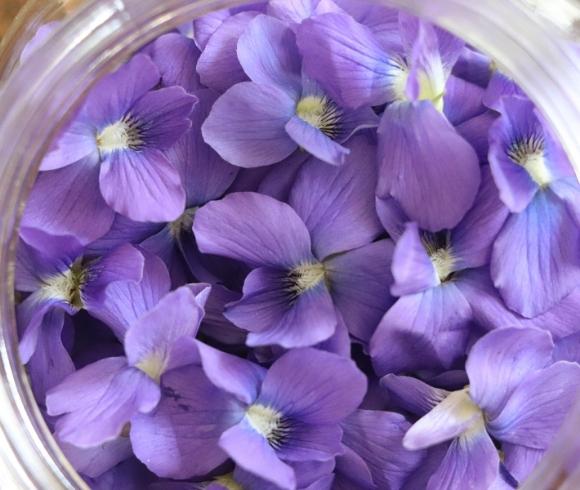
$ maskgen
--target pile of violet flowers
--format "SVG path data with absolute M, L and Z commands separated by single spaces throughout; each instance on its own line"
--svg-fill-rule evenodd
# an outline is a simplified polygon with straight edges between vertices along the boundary
M 225 490 L 510 489 L 523 482 L 546 451 L 578 394 L 580 380 L 580 186 L 563 151 L 531 101 L 483 55 L 449 33 L 409 15 L 356 0 L 274 0 L 207 15 L 186 28 L 159 37 L 112 74 L 99 81 L 44 158 L 22 222 L 16 272 L 20 349 L 38 404 L 67 458 L 94 489 Z

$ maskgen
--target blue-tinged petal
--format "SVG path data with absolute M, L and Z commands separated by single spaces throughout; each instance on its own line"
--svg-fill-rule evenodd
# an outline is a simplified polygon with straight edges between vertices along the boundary
M 569 411 L 576 401 L 580 385 L 580 366 L 576 363 L 560 361 L 547 368 L 533 373 L 518 385 L 499 414 L 488 423 L 489 432 L 498 440 L 537 449 L 547 449 L 550 445 Z
M 470 397 L 492 418 L 498 415 L 513 391 L 524 379 L 532 373 L 547 366 L 551 362 L 554 345 L 548 332 L 532 328 L 503 328 L 491 332 L 475 343 L 469 354 L 466 366 L 466 370 L 470 381 Z
M 391 288 L 391 293 L 395 296 L 403 296 L 411 294 L 420 293 L 428 289 L 438 286 L 441 282 L 438 276 L 437 271 L 421 239 L 420 232 L 416 223 L 409 222 L 405 227 L 405 230 L 398 240 L 394 250 L 392 268 L 394 282 Z
M 403 446 L 409 450 L 423 449 L 463 436 L 467 437 L 471 434 L 483 432 L 485 435 L 485 425 L 482 411 L 471 398 L 468 391 L 464 390 L 452 392 L 431 410 L 411 426 L 403 438 Z
M 411 413 L 420 417 L 426 414 L 447 397 L 450 393 L 444 389 L 435 388 L 420 380 L 412 377 L 403 376 L 399 376 L 392 374 L 388 374 L 381 379 L 381 386 L 388 390 L 391 399 L 394 399 L 398 408 Z
M 343 422 L 342 426 L 344 431 L 343 443 L 364 459 L 378 489 L 395 488 L 402 488 L 409 475 L 413 472 L 420 463 L 423 456 L 421 451 L 407 451 L 402 444 L 403 437 L 410 425 L 402 415 L 392 412 L 364 410 L 357 410 Z
M 464 356 L 471 318 L 471 309 L 465 298 L 453 282 L 451 282 L 424 292 L 400 298 L 384 316 L 371 340 L 370 352 L 377 375 L 424 369 L 448 369 Z
M 297 36 L 298 45 L 303 56 L 303 66 L 307 74 L 319 82 L 329 95 L 344 107 L 354 108 L 377 105 L 392 101 L 401 96 L 401 80 L 405 78 L 403 63 L 401 59 L 386 52 L 369 28 L 357 22 L 347 14 L 326 14 L 304 21 L 298 29 Z
M 508 307 L 527 318 L 531 318 L 543 313 L 552 308 L 580 284 L 580 229 L 565 203 L 548 188 L 538 192 L 526 210 L 519 214 L 513 214 L 509 218 L 494 244 L 491 263 L 491 273 L 494 283 Z
M 456 228 L 451 232 L 451 241 L 453 254 L 457 262 L 456 267 L 460 270 L 480 267 L 488 264 L 491 258 L 492 247 L 508 216 L 509 212 L 500 199 L 498 192 L 488 167 L 483 167 L 482 172 L 482 180 L 480 188 L 473 206 Z
M 218 445 L 219 438 L 228 428 L 239 422 L 243 416 L 243 409 L 233 397 L 214 386 L 207 378 L 199 366 L 189 366 L 171 371 L 164 376 L 162 401 L 154 412 L 147 415 L 138 415 L 133 418 L 130 436 L 135 455 L 154 473 L 165 478 L 183 479 L 205 475 L 227 461 L 227 455 Z
M 303 291 L 295 291 L 289 272 L 265 268 L 259 268 L 251 272 L 244 285 L 244 295 L 241 300 L 228 306 L 225 315 L 232 323 L 250 332 L 246 343 L 251 346 L 259 346 L 275 344 L 287 348 L 292 348 L 310 346 L 329 339 L 335 331 L 337 323 L 337 315 L 328 290 L 322 281 L 322 275 L 319 283 Z
M 240 37 L 258 13 L 252 12 L 242 12 L 225 19 L 211 36 L 204 47 L 196 67 L 197 72 L 203 85 L 220 92 L 224 92 L 237 83 L 247 80 L 247 76 L 239 62 L 237 54 L 237 45 Z
M 100 168 L 96 159 L 92 157 L 63 168 L 39 174 L 36 182 L 27 202 L 21 226 L 21 237 L 36 248 L 42 249 L 44 244 L 42 239 L 35 239 L 34 233 L 29 233 L 29 229 L 38 229 L 55 236 L 73 236 L 83 245 L 91 242 L 106 234 L 112 225 L 115 213 L 107 204 L 102 196 L 98 185 Z
M 369 244 L 380 235 L 382 230 L 375 211 L 373 195 L 377 179 L 375 156 L 376 147 L 363 136 L 353 139 L 349 145 L 351 153 L 342 167 L 335 168 L 313 158 L 303 165 L 297 176 L 289 198 L 289 203 L 305 223 L 310 232 L 314 254 L 321 260 L 334 254 L 354 249 Z
M 133 220 L 138 221 L 168 222 L 177 219 L 185 209 L 185 194 L 178 171 L 160 150 L 148 149 L 141 152 L 129 150 L 116 152 L 108 156 L 101 165 L 99 180 L 100 188 L 104 198 L 114 210 Z
M 307 229 L 302 220 L 291 207 L 270 197 L 255 193 L 246 192 L 230 194 L 221 200 L 208 203 L 196 213 L 193 228 L 201 252 L 224 256 L 243 261 L 254 267 L 266 266 L 290 269 L 312 259 L 310 237 Z
M 301 87 L 301 61 L 297 46 L 294 32 L 283 22 L 275 18 L 264 15 L 260 15 L 251 21 L 239 39 L 237 46 L 237 53 L 239 61 L 245 72 L 251 80 L 257 83 L 277 86 L 289 93 L 299 94 Z
M 337 309 L 341 314 L 350 333 L 358 339 L 368 343 L 382 317 L 394 301 L 388 291 L 392 282 L 390 267 L 393 251 L 393 243 L 389 240 L 382 240 L 371 244 L 331 258 L 325 261 L 326 276 L 333 301 Z
M 442 114 L 438 112 L 429 101 L 409 103 L 405 102 L 393 104 L 386 109 L 379 128 L 379 147 L 380 169 L 377 195 L 382 198 L 390 195 L 398 200 L 406 214 L 422 228 L 431 231 L 437 231 L 452 228 L 458 224 L 474 202 L 480 182 L 480 171 L 478 158 L 472 147 L 459 135 Z
M 287 122 L 293 117 L 296 102 L 289 94 L 274 86 L 263 86 L 250 82 L 244 82 L 233 86 L 217 100 L 202 127 L 202 133 L 205 141 L 227 161 L 234 165 L 246 168 L 258 167 L 272 164 L 283 160 L 296 150 L 298 146 L 288 135 L 285 129 Z
M 483 429 L 474 433 L 466 434 L 452 442 L 448 449 L 446 454 L 439 467 L 429 480 L 426 490 L 435 490 L 457 488 L 490 488 L 499 475 L 499 455 L 491 439 Z
M 297 145 L 316 157 L 325 162 L 334 165 L 343 165 L 350 153 L 350 150 L 336 142 L 327 135 L 320 129 L 312 125 L 298 116 L 294 116 L 285 124 L 285 129 L 288 134 Z

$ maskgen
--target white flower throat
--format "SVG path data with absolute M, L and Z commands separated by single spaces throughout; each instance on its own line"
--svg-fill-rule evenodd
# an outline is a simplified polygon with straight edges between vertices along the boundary
M 326 96 L 318 95 L 309 95 L 300 99 L 296 107 L 296 115 L 301 119 L 319 130 L 331 139 L 335 139 L 339 137 L 342 130 L 341 126 L 342 112 L 335 103 Z
M 42 291 L 45 296 L 50 298 L 59 299 L 64 301 L 75 308 L 80 309 L 84 307 L 83 294 L 83 288 L 88 279 L 88 269 L 83 265 L 81 260 L 77 260 L 65 272 L 48 277 L 43 280 Z
M 297 296 L 306 292 L 318 286 L 325 278 L 325 268 L 323 264 L 319 262 L 313 263 L 305 263 L 296 267 L 289 272 L 287 279 L 288 284 L 287 288 L 293 295 Z
M 434 235 L 430 234 L 425 234 L 422 238 L 423 244 L 427 252 L 435 270 L 438 278 L 441 283 L 449 281 L 456 270 L 457 260 L 453 253 L 450 241 L 450 234 L 447 232 Z
M 104 128 L 97 136 L 97 144 L 98 148 L 101 153 L 109 153 L 122 150 L 138 150 L 143 144 L 140 125 L 138 121 L 129 115 L 119 121 Z
M 281 413 L 270 407 L 259 404 L 253 404 L 246 410 L 246 418 L 252 428 L 266 439 L 272 447 L 279 448 L 285 440 L 289 432 L 289 425 Z
M 508 150 L 507 154 L 512 161 L 521 166 L 526 170 L 534 182 L 541 187 L 548 185 L 552 179 L 551 173 L 546 165 L 545 154 L 545 143 L 543 137 L 535 134 L 530 137 L 516 141 Z

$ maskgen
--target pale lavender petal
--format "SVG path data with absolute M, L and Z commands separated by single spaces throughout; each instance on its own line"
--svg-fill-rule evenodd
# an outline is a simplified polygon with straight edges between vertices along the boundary
M 336 142 L 317 128 L 297 116 L 293 116 L 285 125 L 285 129 L 287 133 L 297 145 L 298 147 L 302 148 L 321 160 L 332 165 L 343 165 L 350 153 L 349 149 Z
M 470 119 L 480 115 L 486 111 L 486 107 L 483 105 L 482 100 L 484 89 L 476 85 L 463 80 L 452 75 L 446 83 L 444 100 L 444 113 L 447 118 L 455 127 Z
M 306 20 L 299 27 L 297 33 L 297 42 L 303 57 L 303 65 L 306 73 L 319 82 L 332 98 L 337 101 L 344 107 L 354 108 L 377 105 L 392 101 L 397 97 L 395 87 L 398 77 L 402 77 L 402 61 L 387 54 L 370 29 L 356 21 L 348 15 L 330 13 Z
M 178 171 L 168 160 L 166 156 L 159 150 L 148 149 L 142 152 L 126 151 L 121 151 L 113 153 L 102 163 L 99 182 L 101 191 L 105 200 L 117 212 L 135 221 L 169 222 L 178 218 L 185 208 L 185 194 Z
M 402 297 L 391 308 L 382 319 L 370 343 L 370 352 L 377 375 L 422 369 L 448 369 L 464 355 L 472 313 L 470 306 L 453 281 L 421 293 Z
M 268 15 L 275 17 L 289 24 L 300 24 L 303 20 L 307 19 L 313 15 L 320 1 L 321 0 L 269 0 L 267 10 Z
M 514 97 L 526 98 L 526 96 L 522 89 L 510 78 L 498 70 L 496 68 L 493 73 L 489 82 L 482 102 L 488 107 L 497 111 L 501 112 L 503 100 L 504 97 Z
M 49 152 L 44 157 L 40 166 L 40 171 L 46 171 L 58 169 L 81 161 L 87 159 L 92 160 L 97 158 L 98 152 L 97 144 L 94 127 L 83 121 L 75 121 L 70 124 L 58 138 Z
M 245 359 L 240 358 L 233 355 L 222 352 L 201 342 L 197 342 L 198 350 L 202 367 L 209 380 L 217 387 L 229 393 L 234 396 L 241 402 L 248 405 L 252 404 L 257 398 L 264 378 L 266 374 L 266 369 Z
M 263 86 L 250 82 L 242 82 L 232 87 L 217 100 L 202 127 L 202 133 L 206 142 L 225 160 L 234 165 L 246 168 L 260 167 L 281 161 L 297 149 L 297 144 L 286 134 L 285 125 L 293 117 L 296 100 L 279 88 L 272 86 Z
M 393 253 L 393 243 L 389 240 L 382 240 L 371 244 L 331 258 L 325 261 L 326 275 L 333 301 L 337 309 L 341 314 L 350 333 L 364 342 L 368 342 L 374 332 L 382 317 L 394 302 L 389 292 L 392 281 L 390 266 Z
M 491 258 L 492 247 L 508 216 L 509 212 L 500 199 L 498 192 L 488 167 L 483 167 L 482 172 L 482 179 L 480 188 L 473 206 L 456 228 L 452 231 L 451 240 L 454 256 L 458 262 L 456 266 L 458 270 L 480 267 L 489 263 Z
M 241 419 L 243 411 L 235 400 L 209 382 L 200 367 L 189 366 L 166 373 L 164 380 L 163 397 L 157 409 L 152 414 L 135 416 L 132 420 L 131 439 L 133 449 L 137 457 L 147 465 L 150 470 L 161 477 L 181 479 L 204 475 L 212 471 L 227 460 L 227 456 L 217 444 L 222 433 Z
M 251 21 L 239 39 L 237 46 L 237 54 L 239 61 L 245 72 L 252 81 L 261 84 L 278 86 L 288 92 L 299 95 L 301 87 L 301 61 L 297 46 L 294 32 L 283 22 L 275 18 L 264 15 L 259 15 Z
M 406 411 L 418 416 L 423 416 L 431 410 L 448 396 L 449 392 L 443 389 L 435 388 L 420 380 L 412 377 L 403 376 L 399 376 L 392 374 L 388 374 L 381 379 L 381 386 L 388 390 L 391 399 L 394 398 L 398 408 Z
M 580 282 L 580 229 L 565 203 L 548 188 L 540 190 L 524 212 L 510 216 L 494 244 L 491 263 L 491 273 L 494 283 L 508 307 L 526 317 L 531 318 L 545 312 L 553 307 L 572 291 Z
M 549 333 L 538 329 L 526 328 L 503 328 L 491 332 L 477 342 L 471 350 L 465 367 L 470 380 L 470 393 L 473 400 L 493 418 L 499 414 L 514 389 L 528 376 L 535 371 L 543 368 L 551 362 L 554 345 Z
M 390 195 L 398 200 L 406 214 L 422 228 L 431 231 L 435 231 L 456 226 L 467 212 L 474 202 L 480 182 L 479 162 L 474 150 L 456 131 L 431 103 L 423 101 L 412 103 L 395 103 L 388 107 L 383 116 L 379 130 L 379 148 L 380 168 L 377 195 L 382 198 Z
M 201 52 L 196 46 L 193 40 L 181 34 L 175 33 L 168 33 L 157 38 L 149 47 L 149 53 L 152 59 L 160 71 L 162 84 L 166 87 L 177 85 L 182 87 L 189 92 L 203 88 L 197 74 L 191 67 L 196 65 Z
M 444 488 L 488 488 L 497 479 L 499 472 L 499 457 L 496 449 L 492 441 L 484 430 L 475 434 L 466 435 L 453 441 L 438 469 L 429 480 L 426 490 L 438 490 Z
M 259 346 L 275 344 L 287 348 L 310 346 L 329 339 L 335 331 L 337 323 L 336 311 L 329 293 L 323 282 L 316 286 L 295 296 L 293 292 L 288 290 L 288 272 L 265 268 L 259 268 L 250 273 L 244 285 L 244 295 L 241 300 L 228 306 L 225 314 L 226 318 L 239 327 L 249 331 L 247 342 L 248 346 Z
M 252 266 L 257 267 L 264 265 L 274 267 L 284 267 L 291 268 L 311 258 L 309 233 L 305 225 L 291 207 L 268 196 L 250 192 L 230 194 L 220 201 L 212 202 L 206 205 L 197 212 L 193 228 L 201 252 L 224 256 L 243 261 Z
M 132 457 L 116 466 L 96 479 L 87 481 L 90 485 L 92 490 L 108 490 L 113 488 L 127 490 L 142 490 L 150 485 L 156 478 L 151 472 L 147 471 L 147 468 L 140 462 L 136 458 Z
M 267 195 L 281 201 L 288 201 L 295 180 L 298 173 L 305 162 L 311 158 L 306 152 L 297 152 L 275 166 L 270 168 L 269 172 L 262 178 L 256 189 L 259 193 Z
M 512 444 L 503 442 L 502 445 L 502 451 L 504 455 L 504 463 L 507 469 L 514 478 L 520 482 L 524 482 L 536 467 L 542 458 L 545 451 Z
M 308 424 L 331 424 L 339 422 L 353 412 L 360 404 L 366 392 L 367 386 L 367 379 L 351 360 L 337 355 L 314 349 L 296 349 L 285 354 L 273 364 L 266 375 L 258 401 L 266 405 L 273 407 L 289 417 Z M 293 383 L 288 383 L 287 379 L 292 379 Z
M 289 202 L 306 225 L 311 234 L 313 251 L 320 261 L 331 255 L 350 250 L 369 244 L 380 235 L 382 229 L 375 210 L 373 195 L 377 179 L 375 156 L 376 147 L 361 136 L 352 140 L 349 146 L 351 152 L 344 166 L 335 168 L 315 159 L 307 161 L 298 174 L 290 195 Z
M 193 20 L 194 41 L 200 50 L 204 50 L 210 38 L 222 24 L 227 19 L 231 16 L 231 11 L 227 9 L 222 9 L 209 13 Z
M 516 387 L 499 415 L 490 421 L 489 426 L 490 433 L 497 439 L 511 443 L 523 445 L 530 448 L 543 449 L 548 448 L 569 411 L 577 399 L 580 386 L 580 366 L 576 363 L 571 363 L 564 361 L 560 361 L 545 369 L 537 371 L 528 377 Z
M 129 459 L 132 455 L 131 443 L 128 437 L 119 437 L 119 438 L 91 448 L 79 448 L 67 443 L 60 441 L 59 445 L 68 460 L 78 472 L 91 478 L 97 478 L 123 461 Z
M 412 222 L 405 225 L 405 230 L 398 240 L 394 250 L 393 257 L 392 270 L 394 282 L 391 288 L 391 293 L 395 296 L 403 296 L 422 292 L 428 289 L 435 287 L 441 283 L 434 265 L 429 256 L 421 239 L 420 232 L 417 224 Z
M 197 63 L 196 69 L 202 84 L 209 88 L 224 92 L 237 83 L 247 80 L 248 78 L 238 60 L 237 49 L 238 40 L 250 23 L 258 14 L 257 12 L 242 12 L 225 19 L 208 40 Z
M 566 360 L 564 361 L 576 362 L 580 364 L 580 331 L 567 336 L 555 342 L 555 348 L 553 357 L 555 361 Z
M 104 235 L 111 227 L 114 217 L 114 212 L 106 203 L 102 196 L 98 186 L 99 174 L 99 167 L 96 160 L 92 157 L 61 169 L 47 172 L 42 172 L 38 177 L 32 192 L 28 199 L 21 225 L 21 236 L 30 244 L 38 248 L 42 248 L 43 244 L 40 240 L 34 240 L 34 236 L 27 237 L 27 229 L 39 229 L 54 236 L 74 236 L 82 244 L 86 244 Z
M 232 427 L 222 434 L 219 442 L 222 449 L 243 469 L 255 474 L 285 490 L 294 490 L 296 486 L 296 477 L 293 468 L 279 459 L 275 451 L 270 445 L 267 440 L 251 427 L 245 418 L 241 423 Z
M 406 451 L 402 444 L 403 436 L 410 426 L 402 415 L 391 412 L 362 410 L 357 410 L 343 422 L 344 437 L 343 442 L 363 458 L 367 464 L 377 488 L 401 488 L 408 477 L 419 464 L 423 456 L 421 451 Z

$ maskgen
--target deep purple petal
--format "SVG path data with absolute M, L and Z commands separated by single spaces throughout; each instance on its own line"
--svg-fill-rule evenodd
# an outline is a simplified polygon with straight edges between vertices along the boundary
M 390 399 L 394 398 L 396 403 L 397 407 L 418 416 L 422 416 L 431 410 L 447 396 L 449 392 L 443 389 L 435 388 L 420 380 L 412 377 L 404 376 L 399 376 L 392 374 L 388 374 L 381 379 L 381 385 L 389 391 Z
M 243 261 L 252 266 L 257 267 L 264 265 L 274 267 L 279 266 L 291 268 L 311 258 L 309 233 L 305 225 L 290 206 L 267 196 L 249 192 L 231 194 L 219 201 L 209 203 L 197 212 L 193 228 L 201 252 L 220 255 Z
M 326 275 L 334 304 L 341 314 L 350 333 L 364 342 L 368 342 L 382 317 L 392 304 L 394 300 L 389 293 L 392 277 L 390 269 L 391 258 L 393 254 L 393 243 L 389 240 L 382 240 L 374 243 L 328 259 L 325 263 Z
M 161 477 L 181 479 L 204 475 L 212 471 L 227 460 L 227 456 L 218 445 L 219 438 L 224 431 L 239 421 L 243 413 L 235 400 L 209 382 L 200 367 L 190 366 L 168 372 L 163 380 L 164 385 L 162 400 L 154 413 L 147 415 L 138 415 L 132 419 L 131 442 L 136 456 L 147 465 L 149 469 Z
M 490 57 L 465 45 L 453 69 L 453 75 L 484 88 L 488 86 L 490 80 L 492 75 L 492 65 Z
M 251 427 L 247 421 L 243 420 L 240 424 L 234 426 L 224 432 L 219 441 L 220 445 L 237 464 L 245 470 L 255 474 L 270 482 L 274 483 L 284 490 L 294 490 L 296 486 L 296 476 L 292 467 L 280 460 L 275 451 L 270 445 L 267 440 Z
M 373 481 L 372 476 L 367 464 L 363 458 L 354 451 L 345 445 L 343 448 L 344 453 L 336 457 L 336 463 L 334 481 L 327 487 L 323 487 L 324 489 L 328 488 L 334 490 L 348 490 L 352 488 L 359 490 L 375 490 L 376 486 Z
M 419 369 L 448 369 L 464 355 L 471 317 L 471 309 L 464 296 L 452 281 L 424 292 L 400 298 L 383 317 L 370 343 L 370 351 L 377 374 L 381 375 Z
M 456 228 L 452 231 L 451 242 L 454 256 L 458 262 L 456 266 L 459 270 L 480 267 L 489 263 L 493 244 L 498 234 L 501 230 L 508 216 L 509 212 L 499 198 L 498 192 L 487 166 L 482 171 L 482 179 L 480 188 L 473 206 Z
M 369 28 L 357 22 L 349 15 L 330 13 L 306 20 L 298 27 L 297 42 L 303 57 L 303 64 L 305 72 L 319 82 L 332 98 L 345 107 L 354 108 L 365 106 L 379 105 L 394 100 L 397 96 L 395 86 L 397 77 L 402 77 L 403 72 L 399 61 L 387 54 Z
M 163 86 L 168 87 L 176 85 L 180 86 L 189 92 L 203 88 L 197 74 L 191 67 L 196 65 L 201 52 L 196 46 L 193 40 L 183 35 L 173 32 L 161 36 L 154 41 L 149 47 L 149 53 L 153 61 L 157 66 L 160 72 Z
M 355 410 L 361 402 L 367 389 L 366 377 L 357 368 L 353 361 L 337 355 L 313 349 L 297 349 L 288 352 L 275 362 L 266 375 L 258 401 L 273 407 L 282 413 L 298 421 L 311 424 L 331 424 L 339 422 Z M 287 382 L 291 379 L 292 383 Z
M 297 145 L 286 133 L 285 126 L 294 114 L 295 100 L 283 90 L 273 86 L 263 86 L 250 82 L 242 82 L 232 87 L 217 100 L 202 127 L 202 133 L 205 141 L 227 161 L 234 165 L 246 168 L 260 167 L 281 161 L 297 149 Z
M 569 411 L 577 398 L 578 389 L 580 385 L 580 366 L 576 363 L 571 363 L 564 361 L 560 361 L 545 369 L 534 372 L 517 386 L 498 416 L 491 420 L 489 427 L 490 433 L 499 440 L 543 450 L 548 448 Z
M 39 229 L 54 236 L 73 235 L 81 244 L 86 244 L 104 235 L 111 227 L 114 217 L 114 211 L 107 205 L 98 188 L 99 167 L 93 157 L 61 169 L 48 172 L 42 172 L 38 177 L 32 192 L 28 200 L 22 221 L 21 236 L 30 244 L 42 250 L 43 246 L 42 240 L 35 240 L 33 235 L 28 236 L 27 229 Z
M 402 415 L 390 412 L 363 410 L 357 410 L 343 422 L 344 437 L 343 442 L 363 458 L 371 472 L 374 482 L 378 488 L 401 488 L 409 475 L 419 464 L 423 454 L 419 452 L 405 450 L 402 445 L 403 437 L 410 425 Z
M 280 458 L 288 462 L 301 462 L 328 461 L 342 453 L 342 429 L 337 425 L 306 424 L 293 421 L 291 429 L 286 437 L 282 446 L 277 452 Z
M 352 140 L 349 147 L 352 151 L 343 167 L 335 168 L 315 159 L 310 160 L 303 166 L 298 174 L 290 195 L 289 202 L 306 225 L 312 238 L 312 246 L 315 254 L 321 261 L 330 255 L 351 250 L 369 244 L 380 235 L 382 229 L 376 214 L 373 195 L 376 184 L 375 146 L 369 143 L 363 136 Z
M 429 490 L 437 490 L 445 488 L 488 488 L 497 478 L 499 471 L 499 458 L 496 448 L 488 435 L 483 431 L 476 434 L 466 435 L 453 441 L 449 447 L 445 456 L 438 469 L 430 479 L 427 488 Z
M 241 12 L 224 20 L 207 42 L 198 61 L 196 69 L 203 85 L 221 92 L 225 91 L 237 83 L 244 81 L 248 79 L 238 59 L 237 52 L 238 40 L 250 23 L 258 14 L 257 12 Z
M 479 162 L 474 150 L 433 106 L 430 102 L 417 102 L 413 103 L 396 103 L 388 107 L 383 116 L 379 130 L 379 155 L 381 163 L 377 193 L 380 198 L 390 195 L 398 200 L 406 214 L 422 228 L 431 231 L 437 231 L 457 225 L 474 202 L 480 182 Z
M 282 21 L 265 15 L 260 15 L 251 21 L 239 39 L 237 46 L 237 54 L 239 61 L 245 72 L 252 81 L 261 84 L 278 86 L 288 92 L 295 92 L 298 96 L 301 86 L 301 61 L 297 46 L 294 32 Z
M 429 256 L 421 238 L 419 229 L 416 223 L 409 222 L 405 227 L 405 231 L 398 240 L 394 250 L 392 268 L 394 282 L 391 288 L 391 293 L 395 296 L 403 296 L 422 292 L 437 286 L 441 283 L 434 265 Z
M 255 401 L 258 395 L 263 380 L 266 374 L 266 370 L 260 366 L 247 360 L 220 351 L 214 348 L 199 342 L 197 344 L 200 358 L 203 369 L 209 380 L 217 387 L 233 395 L 243 403 L 249 405 Z
M 259 268 L 250 273 L 244 285 L 244 295 L 241 300 L 228 306 L 225 314 L 226 318 L 239 327 L 249 331 L 247 345 L 258 346 L 275 344 L 287 348 L 303 347 L 310 346 L 329 339 L 335 331 L 338 320 L 332 299 L 324 283 L 318 285 L 300 293 L 295 298 L 288 288 L 288 272 L 265 268 Z
M 491 263 L 491 273 L 495 286 L 500 292 L 507 306 L 524 316 L 530 318 L 545 312 L 567 296 L 580 282 L 580 229 L 565 203 L 560 200 L 550 189 L 543 189 L 537 193 L 534 199 L 524 212 L 510 216 L 494 244 Z
M 131 150 L 115 152 L 102 163 L 100 174 L 100 188 L 104 198 L 114 210 L 135 221 L 144 221 L 167 222 L 177 219 L 185 209 L 185 194 L 178 171 L 159 150 L 148 149 L 142 152 L 136 152 Z
M 549 333 L 538 329 L 526 328 L 506 328 L 493 331 L 478 341 L 471 350 L 466 365 L 466 370 L 470 380 L 470 394 L 474 401 L 492 417 L 497 416 L 500 412 L 514 389 L 529 375 L 535 371 L 543 368 L 550 363 L 554 346 Z

